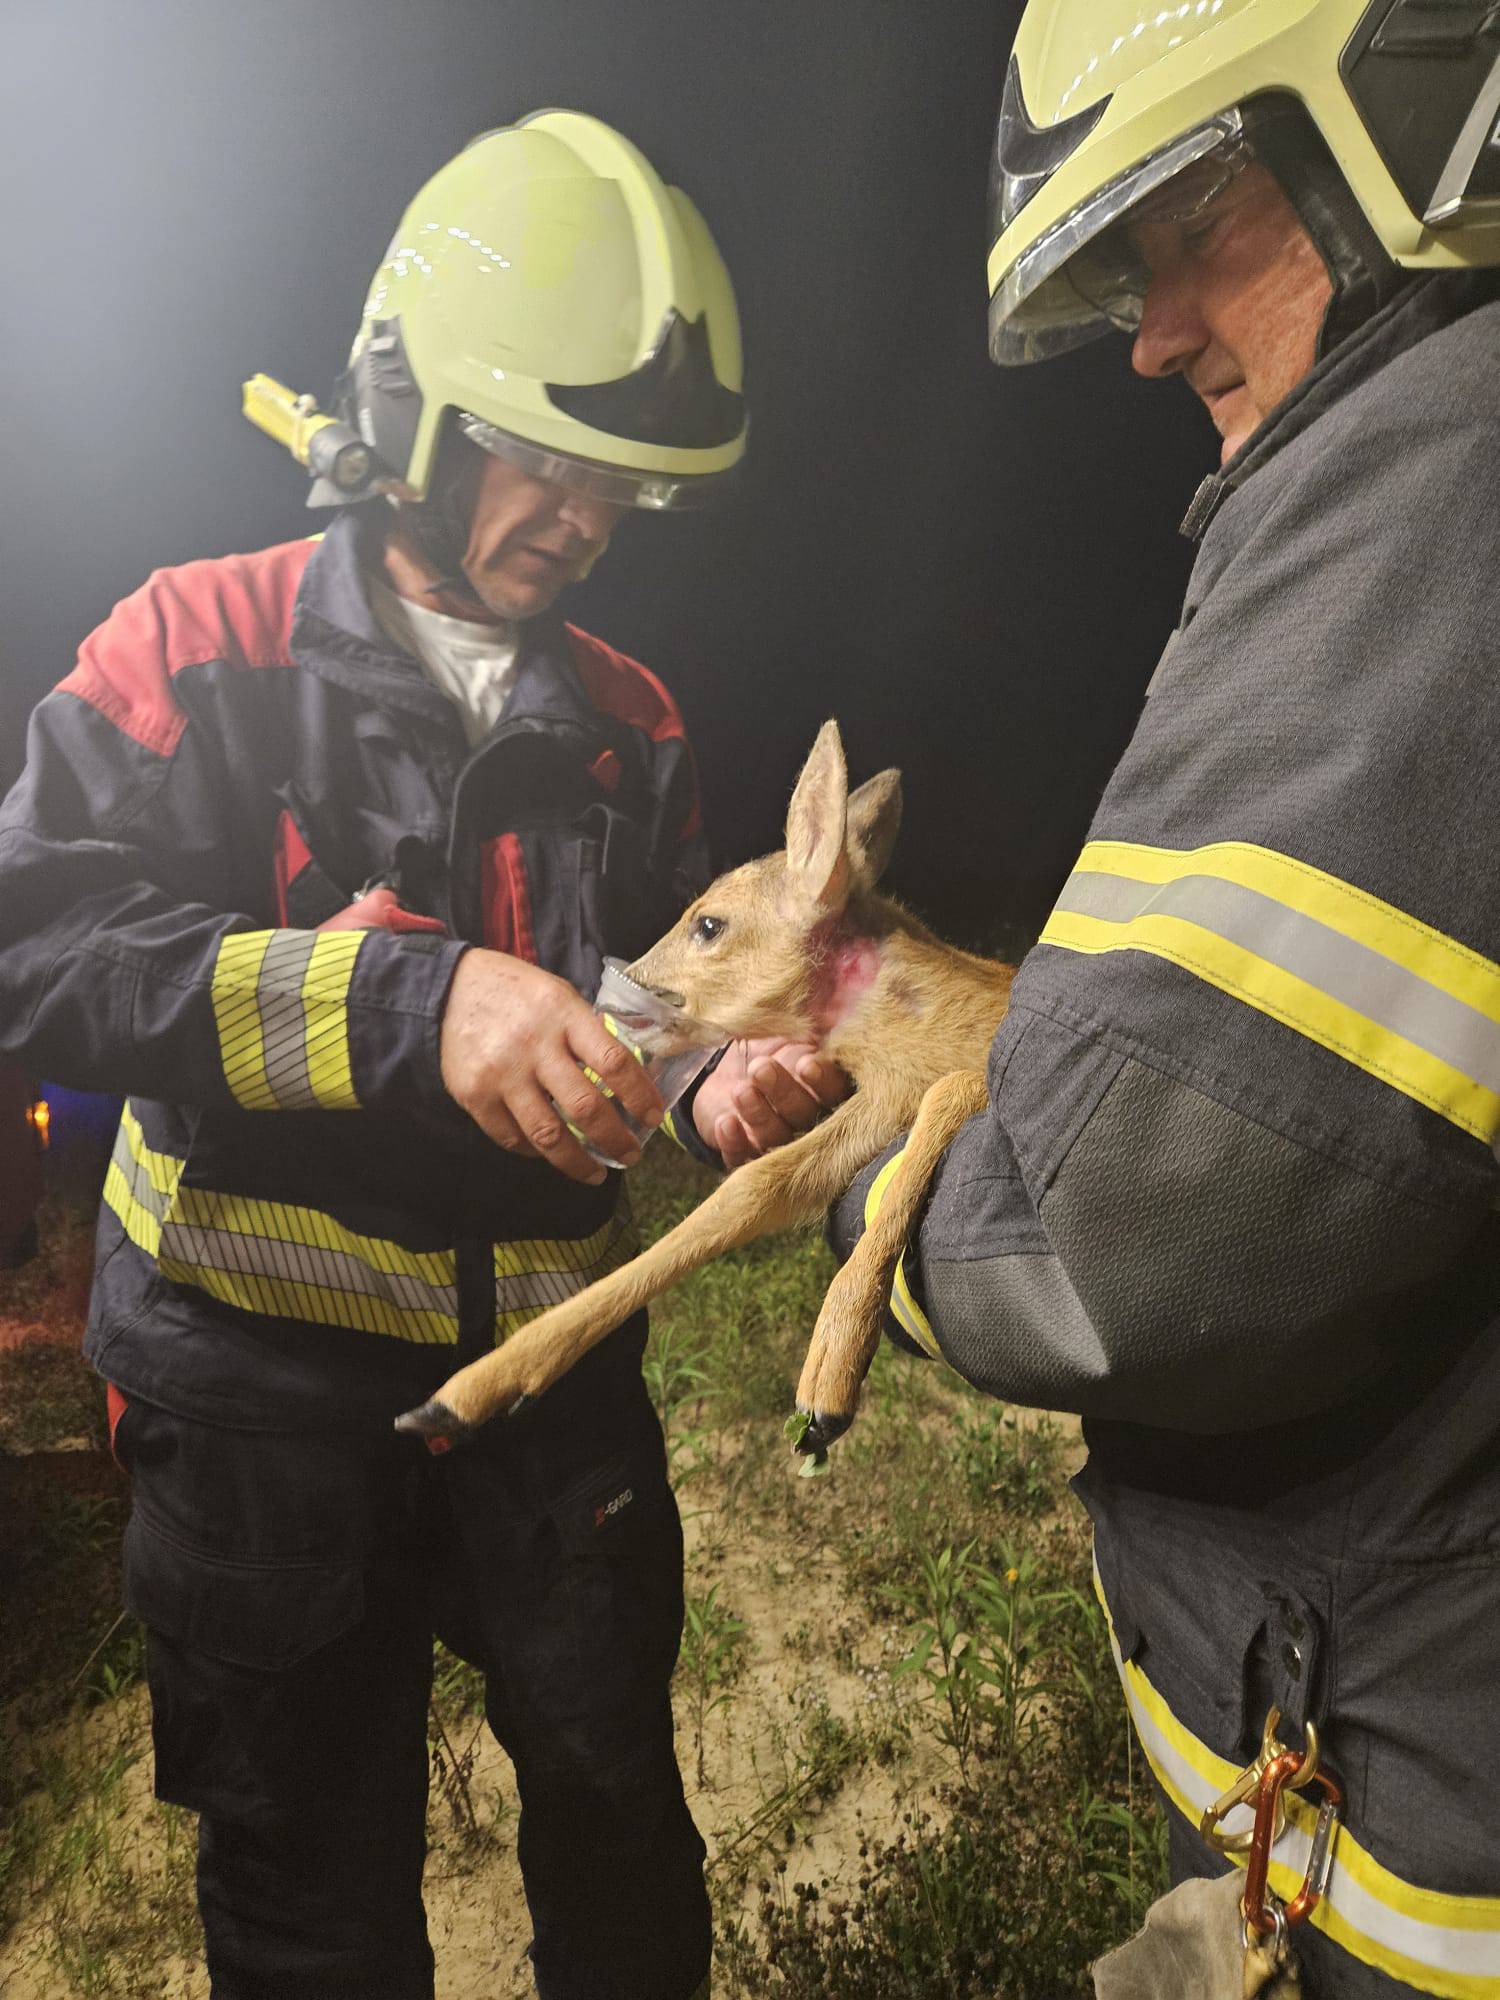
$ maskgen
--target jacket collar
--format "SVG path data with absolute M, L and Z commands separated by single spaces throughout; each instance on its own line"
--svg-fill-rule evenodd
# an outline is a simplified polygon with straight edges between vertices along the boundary
M 454 718 L 453 705 L 425 676 L 417 663 L 392 645 L 369 601 L 365 575 L 377 564 L 387 518 L 384 501 L 340 510 L 309 558 L 298 589 L 291 632 L 291 651 L 300 665 L 374 703 L 447 724 Z M 523 713 L 554 719 L 573 719 L 593 712 L 576 673 L 562 615 L 554 610 L 522 625 L 517 673 L 505 714 Z
M 1292 390 L 1262 422 L 1231 459 L 1201 482 L 1179 531 L 1192 542 L 1199 542 L 1221 503 L 1336 403 L 1396 358 L 1491 295 L 1484 274 L 1457 271 L 1417 278 L 1322 360 Z

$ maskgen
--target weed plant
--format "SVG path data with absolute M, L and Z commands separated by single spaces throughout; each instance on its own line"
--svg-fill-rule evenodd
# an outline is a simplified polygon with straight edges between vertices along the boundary
M 707 1784 L 704 1757 L 704 1728 L 706 1720 L 728 1700 L 730 1689 L 744 1668 L 746 1627 L 719 1599 L 717 1582 L 699 1597 L 688 1593 L 685 1602 L 685 1618 L 677 1670 L 678 1681 L 687 1691 L 696 1748 L 696 1776 L 700 1790 Z

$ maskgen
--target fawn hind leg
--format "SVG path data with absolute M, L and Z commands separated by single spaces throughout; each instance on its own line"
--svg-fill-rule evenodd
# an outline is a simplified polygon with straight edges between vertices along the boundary
M 826 1293 L 799 1384 L 796 1406 L 814 1419 L 801 1444 L 804 1450 L 822 1450 L 851 1426 L 862 1384 L 878 1348 L 896 1269 L 938 1163 L 963 1123 L 987 1104 L 986 1080 L 980 1071 L 957 1071 L 937 1081 L 924 1096 L 897 1169 L 876 1216 Z

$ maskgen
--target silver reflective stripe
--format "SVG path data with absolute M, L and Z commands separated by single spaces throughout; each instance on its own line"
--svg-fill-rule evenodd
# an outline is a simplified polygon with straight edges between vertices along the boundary
M 350 1253 L 263 1235 L 253 1235 L 174 1220 L 162 1224 L 160 1260 L 224 1273 L 247 1275 L 386 1300 L 401 1310 L 438 1313 L 451 1318 L 457 1315 L 457 1292 L 454 1286 L 431 1284 L 409 1273 L 382 1270 Z
M 545 1308 L 562 1303 L 589 1285 L 600 1272 L 602 1261 L 582 1271 L 560 1270 L 496 1277 L 496 1311 L 503 1313 Z
M 264 953 L 256 990 L 256 1004 L 261 1026 L 264 1070 L 267 1082 L 280 1103 L 289 1108 L 312 1107 L 318 1102 L 309 1073 L 307 1041 L 308 1024 L 302 991 L 319 934 L 311 931 L 287 930 L 273 933 Z
M 1071 876 L 1056 904 L 1059 911 L 1123 924 L 1149 912 L 1183 920 L 1239 946 L 1350 1007 L 1495 1092 L 1500 1092 L 1500 1024 L 1380 953 L 1258 891 L 1211 876 L 1185 875 L 1161 885 L 1107 873 L 1082 871 Z

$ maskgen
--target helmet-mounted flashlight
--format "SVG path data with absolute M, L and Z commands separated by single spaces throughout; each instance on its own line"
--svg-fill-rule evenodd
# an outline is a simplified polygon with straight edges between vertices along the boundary
M 332 504 L 366 498 L 391 489 L 395 483 L 370 447 L 350 426 L 319 410 L 314 397 L 296 393 L 262 372 L 243 383 L 242 414 L 284 447 L 315 476 L 313 504 Z

